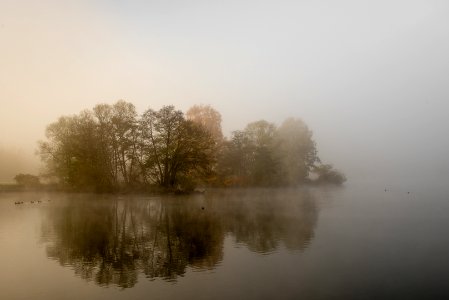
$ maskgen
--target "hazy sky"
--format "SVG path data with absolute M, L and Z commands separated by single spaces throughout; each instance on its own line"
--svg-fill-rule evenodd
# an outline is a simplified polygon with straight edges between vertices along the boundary
M 373 173 L 377 176 L 421 173 L 426 175 L 449 175 L 449 1 L 224 1 L 45 1 L 0 0 L 0 147 L 17 149 L 31 156 L 36 148 L 36 141 L 44 137 L 45 126 L 62 115 L 73 114 L 102 102 L 112 103 L 121 98 L 133 102 L 140 112 L 149 107 L 157 109 L 166 104 L 172 104 L 185 111 L 194 104 L 210 104 L 222 113 L 225 134 L 244 127 L 248 123 L 262 118 L 279 124 L 287 116 L 301 117 L 314 132 L 320 155 L 325 162 L 331 162 L 354 177 Z

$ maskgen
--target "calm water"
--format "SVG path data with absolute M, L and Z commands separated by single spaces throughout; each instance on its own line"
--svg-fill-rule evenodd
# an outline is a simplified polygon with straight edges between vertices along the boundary
M 212 191 L 202 195 L 153 197 L 141 196 L 115 196 L 48 194 L 0 194 L 0 299 L 272 299 L 440 299 L 449 297 L 449 194 L 445 188 L 432 189 L 428 188 L 392 187 L 385 193 L 383 185 L 349 184 L 343 188 L 311 188 L 280 190 L 267 189 Z M 15 205 L 20 200 L 25 204 Z

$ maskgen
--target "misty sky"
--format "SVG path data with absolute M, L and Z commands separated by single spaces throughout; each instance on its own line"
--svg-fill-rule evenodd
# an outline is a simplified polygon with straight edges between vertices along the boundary
M 348 177 L 417 174 L 421 176 L 449 175 L 449 1 L 128 1 L 46 1 L 0 0 L 0 147 L 17 150 L 31 157 L 36 149 L 36 141 L 44 137 L 45 127 L 62 115 L 73 114 L 102 102 L 112 103 L 121 98 L 134 103 L 140 112 L 149 107 L 159 109 L 162 105 L 171 104 L 184 111 L 194 104 L 210 104 L 222 113 L 224 134 L 243 128 L 248 122 L 264 119 L 277 123 L 290 116 L 302 118 L 314 132 L 321 158 L 346 172 Z

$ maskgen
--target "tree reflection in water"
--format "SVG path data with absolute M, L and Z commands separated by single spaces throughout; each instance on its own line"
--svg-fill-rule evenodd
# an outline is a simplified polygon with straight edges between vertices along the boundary
M 121 200 L 115 197 L 81 196 L 72 195 L 58 201 L 54 201 L 49 208 L 46 221 L 43 227 L 43 236 L 47 244 L 47 255 L 64 265 L 71 266 L 77 275 L 87 280 L 91 280 L 100 285 L 114 284 L 124 288 L 131 287 L 137 283 L 138 275 L 143 273 L 147 278 L 162 278 L 166 280 L 174 280 L 185 273 L 187 266 L 203 269 L 212 269 L 223 259 L 223 244 L 226 233 L 233 236 L 236 242 L 245 244 L 252 251 L 265 253 L 275 251 L 282 244 L 287 248 L 293 250 L 302 250 L 311 241 L 318 216 L 318 209 L 314 200 L 305 190 L 261 190 L 234 190 L 216 191 L 203 195 L 150 198 L 125 197 Z
M 236 190 L 231 193 L 225 192 L 221 197 L 227 200 L 215 201 L 221 204 L 220 210 L 224 212 L 223 217 L 223 222 L 225 229 L 234 236 L 237 243 L 242 243 L 247 245 L 250 250 L 257 252 L 265 253 L 275 251 L 281 243 L 289 250 L 303 250 L 312 239 L 318 216 L 318 209 L 316 203 L 311 194 L 304 190 L 277 190 L 257 189 L 255 190 Z

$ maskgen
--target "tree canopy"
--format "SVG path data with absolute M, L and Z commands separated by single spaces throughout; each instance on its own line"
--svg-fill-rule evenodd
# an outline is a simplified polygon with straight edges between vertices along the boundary
M 296 185 L 306 182 L 310 173 L 316 164 L 320 162 L 317 153 L 316 145 L 312 138 L 312 133 L 300 119 L 288 119 L 279 127 L 266 121 L 262 120 L 248 124 L 244 130 L 233 132 L 231 139 L 226 143 L 220 169 L 222 173 L 223 181 L 233 185 L 279 186 Z
M 91 110 L 85 110 L 76 115 L 61 117 L 47 127 L 46 134 L 47 140 L 39 142 L 39 153 L 47 168 L 47 175 L 55 178 L 66 190 L 108 192 L 120 190 L 141 190 L 153 187 L 175 190 L 191 190 L 198 184 L 206 184 L 223 186 L 276 186 L 297 185 L 309 181 L 311 172 L 318 174 L 318 181 L 340 184 L 345 181 L 344 175 L 332 169 L 331 165 L 321 165 L 313 135 L 304 122 L 299 119 L 289 118 L 279 126 L 264 120 L 249 123 L 243 130 L 234 131 L 229 139 L 223 137 L 221 129 L 221 114 L 210 106 L 196 105 L 189 109 L 186 115 L 172 106 L 165 106 L 158 110 L 148 109 L 141 115 L 137 113 L 135 107 L 132 103 L 121 100 L 113 104 L 98 104 Z
M 223 135 L 221 126 L 222 118 L 220 113 L 209 105 L 194 105 L 187 111 L 186 115 L 187 119 L 204 127 L 212 136 L 216 142 L 221 142 L 223 139 Z
M 214 144 L 210 135 L 203 127 L 185 119 L 183 113 L 172 106 L 165 106 L 158 111 L 149 109 L 139 118 L 133 104 L 123 101 L 119 101 L 113 105 L 101 104 L 96 106 L 91 110 L 86 110 L 75 116 L 62 117 L 56 122 L 49 125 L 46 132 L 47 140 L 40 143 L 39 148 L 40 155 L 46 164 L 48 173 L 56 177 L 60 184 L 72 190 L 111 191 L 119 189 L 139 189 L 153 184 L 168 188 L 173 188 L 189 179 L 195 180 L 207 175 L 209 170 L 215 159 L 213 150 Z

